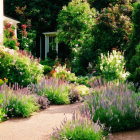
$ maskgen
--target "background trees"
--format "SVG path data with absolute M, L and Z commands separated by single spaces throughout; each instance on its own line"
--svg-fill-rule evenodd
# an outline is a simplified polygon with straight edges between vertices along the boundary
M 128 47 L 126 53 L 127 66 L 128 70 L 132 73 L 131 74 L 129 78 L 129 80 L 133 81 L 136 84 L 137 88 L 140 86 L 140 77 L 139 79 L 140 75 L 140 15 L 139 17 L 140 13 L 140 3 L 136 3 L 134 6 L 134 8 L 132 16 L 133 28 L 130 38 L 130 44 L 129 42 Z
M 38 43 L 35 43 L 35 41 L 39 42 L 38 41 L 42 32 L 49 31 L 55 31 L 57 27 L 57 21 L 56 23 L 57 16 L 63 5 L 67 4 L 70 1 L 68 0 L 64 0 L 66 1 L 60 0 L 23 0 L 25 1 L 19 0 L 5 0 L 5 14 L 11 17 L 15 18 L 20 21 L 21 24 L 27 24 L 27 26 L 26 30 L 28 35 L 27 34 L 27 38 L 23 37 L 23 35 L 19 34 L 18 34 L 19 36 L 18 37 L 20 41 L 20 43 L 24 41 L 24 44 L 21 44 L 24 46 L 19 46 L 22 48 L 24 47 L 29 49 L 26 50 L 30 50 L 34 55 L 37 51 L 38 47 Z M 22 27 L 19 26 L 19 32 L 21 32 L 22 28 Z M 25 47 L 25 43 L 27 45 L 28 43 L 28 48 L 26 45 Z M 32 41 L 32 44 L 28 42 Z
M 125 52 L 126 56 L 127 63 L 126 67 L 131 73 L 130 79 L 137 79 L 139 71 L 139 40 L 140 42 L 139 34 L 140 30 L 139 23 L 139 4 L 133 5 L 137 0 L 72 0 L 70 3 L 70 0 L 62 1 L 64 0 L 36 0 L 32 1 L 26 0 L 23 1 L 19 0 L 5 0 L 5 13 L 10 16 L 15 18 L 15 15 L 19 21 L 20 20 L 21 24 L 27 23 L 26 30 L 23 26 L 19 27 L 19 40 L 21 44 L 20 47 L 22 49 L 26 49 L 34 53 L 34 49 L 37 53 L 38 43 L 34 44 L 35 40 L 39 41 L 38 40 L 42 32 L 59 30 L 58 39 L 61 44 L 59 49 L 66 54 L 59 54 L 59 57 L 63 59 L 63 62 L 66 57 L 68 57 L 73 71 L 78 75 L 85 75 L 89 72 L 88 65 L 92 70 L 96 70 L 98 74 L 100 74 L 98 64 L 99 58 L 101 53 L 106 54 L 114 49 L 116 50 Z M 27 36 L 26 36 L 24 31 L 27 31 Z M 137 83 L 138 79 L 134 82 Z

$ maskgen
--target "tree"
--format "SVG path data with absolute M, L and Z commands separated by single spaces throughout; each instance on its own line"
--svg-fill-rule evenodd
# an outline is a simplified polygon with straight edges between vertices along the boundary
M 88 0 L 89 4 L 90 2 L 91 7 L 95 7 L 98 11 L 100 11 L 104 8 L 110 7 L 109 6 L 110 4 L 114 6 L 117 4 L 122 4 L 120 5 L 124 4 L 122 5 L 127 4 L 133 4 L 133 3 L 137 1 L 135 0 Z
M 91 45 L 91 41 L 92 41 L 94 37 L 92 36 L 91 35 L 92 26 L 95 25 L 95 19 L 96 13 L 95 9 L 90 9 L 90 5 L 84 0 L 71 0 L 73 1 L 69 3 L 68 6 L 64 6 L 58 17 L 57 22 L 58 20 L 58 38 L 59 42 L 63 42 L 69 46 L 70 48 L 71 46 L 73 56 L 72 59 L 73 69 L 77 74 L 79 70 L 82 69 L 79 65 L 79 58 L 84 50 Z M 83 58 L 83 55 L 82 56 Z M 85 63 L 84 64 L 85 66 Z M 87 66 L 87 63 L 86 64 Z
M 127 49 L 126 54 L 127 65 L 127 69 L 129 70 L 131 74 L 129 78 L 129 80 L 133 81 L 136 85 L 137 89 L 138 88 L 140 87 L 140 77 L 139 79 L 140 75 L 140 15 L 139 17 L 140 13 L 140 3 L 136 3 L 134 6 L 134 8 L 132 16 L 133 28 L 132 33 L 130 38 L 130 42 Z
M 130 38 L 128 38 L 131 33 L 132 29 L 131 19 L 123 12 L 122 8 L 125 8 L 121 6 L 123 5 L 118 5 L 114 6 L 111 6 L 107 8 L 104 8 L 99 15 L 97 19 L 97 24 L 93 31 L 93 35 L 95 36 L 95 47 L 99 49 L 101 52 L 105 52 L 112 51 L 112 48 L 115 48 L 121 51 L 124 51 L 126 48 L 127 43 L 128 45 L 129 39 Z

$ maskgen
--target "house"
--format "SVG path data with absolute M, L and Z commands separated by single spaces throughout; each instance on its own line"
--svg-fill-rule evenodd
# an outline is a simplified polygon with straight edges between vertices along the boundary
M 3 31 L 4 33 L 3 28 L 4 22 L 8 22 L 13 25 L 14 25 L 15 29 L 15 34 L 17 37 L 17 24 L 20 22 L 18 21 L 8 17 L 4 16 L 4 0 L 0 0 L 0 45 L 3 45 Z
M 56 51 L 57 55 L 58 53 L 58 43 L 56 38 L 57 36 L 57 32 L 46 32 L 42 34 L 45 36 L 45 43 L 42 43 L 42 38 L 40 38 L 40 58 L 44 58 L 41 56 L 44 56 L 45 60 L 48 56 L 48 52 L 49 53 L 51 48 L 52 50 Z

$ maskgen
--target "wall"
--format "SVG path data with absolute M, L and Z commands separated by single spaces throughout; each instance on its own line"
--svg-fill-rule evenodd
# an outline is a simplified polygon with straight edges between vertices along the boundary
M 3 0 L 0 0 L 0 45 L 4 44 L 3 43 Z

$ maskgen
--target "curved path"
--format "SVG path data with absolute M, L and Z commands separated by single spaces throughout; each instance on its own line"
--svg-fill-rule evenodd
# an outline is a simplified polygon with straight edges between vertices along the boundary
M 72 115 L 72 111 L 73 112 L 79 108 L 82 104 L 81 103 L 77 103 L 77 104 L 68 105 L 52 106 L 49 108 L 40 112 L 36 113 L 32 116 L 30 118 L 20 119 L 11 119 L 2 123 L 0 123 L 0 140 L 49 140 L 49 135 L 53 132 L 53 128 L 59 127 L 62 121 L 64 120 L 65 116 L 69 119 L 71 119 Z
M 82 104 L 83 103 L 76 103 L 78 104 L 66 105 L 56 106 L 52 106 L 49 108 L 43 111 L 36 113 L 32 116 L 30 118 L 20 119 L 11 119 L 5 122 L 1 123 L 0 124 L 0 140 L 49 140 L 50 133 L 51 135 L 53 131 L 53 129 L 57 126 L 58 128 L 63 120 L 64 120 L 65 116 L 69 119 L 71 119 L 72 115 L 72 111 L 73 112 L 79 108 Z M 113 134 L 114 137 L 113 140 L 140 140 L 140 130 L 136 130 L 136 131 L 120 133 Z

